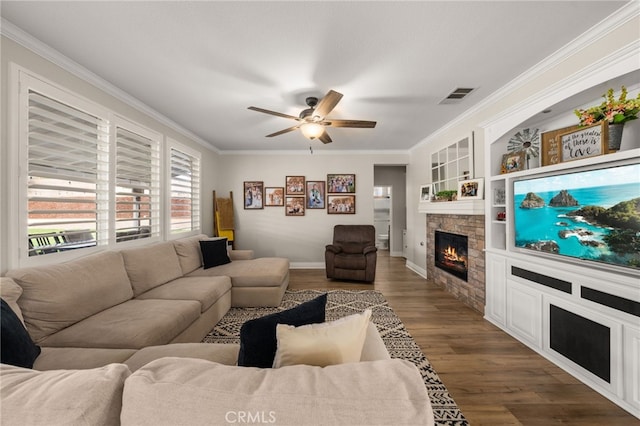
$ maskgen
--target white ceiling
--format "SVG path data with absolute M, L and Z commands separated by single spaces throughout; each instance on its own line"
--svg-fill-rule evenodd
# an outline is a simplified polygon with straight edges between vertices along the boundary
M 307 95 L 322 97 L 331 88 L 345 95 L 329 117 L 378 121 L 376 129 L 328 129 L 334 143 L 324 146 L 318 141 L 312 142 L 314 150 L 407 150 L 624 5 L 627 1 L 380 1 L 369 2 L 287 1 L 230 2 L 210 1 L 27 2 L 3 0 L 0 4 L 2 17 L 221 150 L 308 150 L 310 143 L 297 131 L 270 139 L 263 136 L 294 125 L 294 121 L 246 110 L 252 105 L 297 116 L 304 107 Z M 477 88 L 459 104 L 442 105 L 438 103 L 457 87 Z

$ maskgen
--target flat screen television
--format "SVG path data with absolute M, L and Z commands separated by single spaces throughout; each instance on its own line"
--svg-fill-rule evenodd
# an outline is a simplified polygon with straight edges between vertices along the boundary
M 514 182 L 513 186 L 515 247 L 574 260 L 578 259 L 623 269 L 634 274 L 640 272 L 640 164 L 625 164 L 604 168 L 578 171 L 541 177 L 525 178 Z

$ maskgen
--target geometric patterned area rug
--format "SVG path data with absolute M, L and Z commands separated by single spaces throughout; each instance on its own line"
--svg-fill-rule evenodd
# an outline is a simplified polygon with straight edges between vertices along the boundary
M 428 360 L 384 297 L 381 292 L 373 290 L 303 290 L 291 291 L 287 290 L 279 308 L 232 308 L 202 341 L 208 343 L 239 343 L 239 335 L 242 324 L 248 320 L 295 307 L 324 293 L 329 293 L 326 308 L 326 320 L 330 321 L 368 309 L 372 309 L 372 320 L 376 325 L 391 357 L 404 359 L 414 363 L 422 374 L 433 409 L 436 425 L 450 425 L 461 426 L 469 424 Z

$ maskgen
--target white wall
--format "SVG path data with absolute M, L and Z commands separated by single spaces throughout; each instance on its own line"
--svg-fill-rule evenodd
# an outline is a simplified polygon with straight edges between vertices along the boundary
M 377 163 L 405 165 L 408 161 L 408 154 L 345 153 L 335 152 L 310 154 L 308 150 L 301 148 L 301 152 L 269 152 L 246 154 L 222 154 L 219 168 L 217 193 L 226 195 L 229 191 L 233 191 L 236 231 L 236 247 L 242 249 L 253 249 L 257 256 L 275 256 L 288 257 L 293 267 L 324 267 L 324 257 L 325 245 L 331 243 L 334 224 L 373 224 L 373 203 L 374 165 Z M 285 176 L 305 176 L 306 180 L 325 180 L 330 173 L 346 174 L 351 173 L 356 175 L 356 213 L 344 215 L 327 214 L 327 209 L 306 210 L 305 216 L 299 217 L 286 216 L 284 207 L 266 207 L 263 209 L 243 210 L 243 181 L 263 181 L 265 186 L 285 186 Z

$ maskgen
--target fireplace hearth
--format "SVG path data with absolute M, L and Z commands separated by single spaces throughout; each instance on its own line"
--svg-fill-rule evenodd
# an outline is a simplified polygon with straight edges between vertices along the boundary
M 467 236 L 436 230 L 435 233 L 435 266 L 465 281 L 468 279 L 468 238 Z

